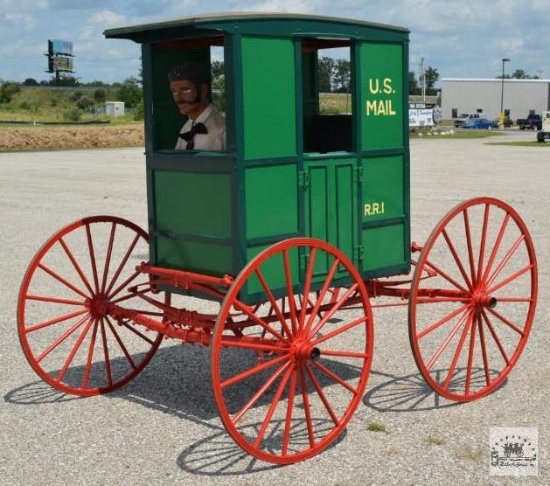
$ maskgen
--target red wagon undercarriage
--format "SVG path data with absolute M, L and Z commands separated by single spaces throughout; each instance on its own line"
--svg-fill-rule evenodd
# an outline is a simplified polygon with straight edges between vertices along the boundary
M 410 276 L 365 281 L 346 255 L 328 243 L 310 238 L 296 238 L 278 242 L 252 259 L 238 275 L 218 277 L 152 266 L 142 261 L 147 252 L 147 234 L 134 224 L 116 217 L 98 216 L 77 221 L 53 235 L 36 255 L 23 280 L 19 298 L 18 315 L 19 336 L 28 362 L 44 380 L 59 390 L 83 396 L 110 392 L 134 378 L 150 361 L 164 337 L 211 348 L 211 382 L 220 417 L 232 438 L 247 452 L 269 462 L 290 463 L 309 458 L 329 446 L 342 433 L 364 396 L 372 361 L 374 334 L 372 308 L 408 305 L 409 340 L 418 369 L 431 388 L 447 399 L 467 401 L 482 397 L 499 387 L 519 359 L 531 330 L 537 296 L 537 265 L 533 245 L 525 224 L 511 207 L 497 199 L 479 198 L 460 203 L 441 220 L 423 246 L 412 244 L 414 273 Z M 293 285 L 292 262 L 298 253 L 306 251 L 309 256 L 299 291 Z M 241 290 L 252 283 L 262 291 L 263 299 L 252 305 L 240 300 Z M 204 303 L 162 290 L 168 288 L 208 295 Z M 317 263 L 326 262 L 329 270 L 319 279 Z M 274 266 L 279 267 L 278 282 L 270 281 Z M 271 290 L 282 285 L 287 290 L 282 297 Z M 351 284 L 345 287 L 334 284 L 342 278 Z

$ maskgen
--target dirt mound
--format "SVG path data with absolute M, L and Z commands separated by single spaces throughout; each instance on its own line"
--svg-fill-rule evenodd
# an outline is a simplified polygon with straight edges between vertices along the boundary
M 142 123 L 129 125 L 112 126 L 108 125 L 102 126 L 71 126 L 55 127 L 27 126 L 19 128 L 5 127 L 0 127 L 0 151 L 39 150 L 85 148 L 134 147 L 144 147 L 144 132 Z

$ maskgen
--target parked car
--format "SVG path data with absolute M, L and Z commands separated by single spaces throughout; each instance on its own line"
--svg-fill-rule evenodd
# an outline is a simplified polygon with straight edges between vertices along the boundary
M 461 127 L 466 122 L 476 119 L 480 119 L 481 117 L 479 113 L 469 114 L 463 113 L 458 116 L 458 117 L 454 119 L 454 126 L 457 128 Z
M 540 114 L 531 114 L 525 119 L 517 119 L 516 123 L 520 130 L 530 129 L 535 130 L 542 130 L 542 119 Z
M 485 119 L 483 118 L 479 118 L 477 119 L 473 119 L 466 122 L 462 125 L 462 128 L 467 129 L 489 129 L 498 128 L 498 121 Z

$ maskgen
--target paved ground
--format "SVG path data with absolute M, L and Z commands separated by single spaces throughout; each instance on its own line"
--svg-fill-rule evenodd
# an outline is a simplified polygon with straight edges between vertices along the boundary
M 523 357 L 505 385 L 490 396 L 469 404 L 457 405 L 438 398 L 423 386 L 409 349 L 406 308 L 375 312 L 376 351 L 367 393 L 342 440 L 317 457 L 297 465 L 278 467 L 256 461 L 241 453 L 221 427 L 210 390 L 208 350 L 165 343 L 143 374 L 112 395 L 81 399 L 58 393 L 37 379 L 21 352 L 16 333 L 16 307 L 18 288 L 27 264 L 43 241 L 61 226 L 88 214 L 115 214 L 146 226 L 143 150 L 133 149 L 0 154 L 0 241 L 3 284 L 0 312 L 2 335 L 0 346 L 0 482 L 5 485 L 91 485 L 232 484 L 237 480 L 242 484 L 366 485 L 453 484 L 549 484 L 550 409 L 548 405 L 550 330 L 548 295 L 550 280 L 550 226 L 547 219 L 550 206 L 550 155 L 546 149 L 488 145 L 489 140 L 413 140 L 412 145 L 412 237 L 422 242 L 442 215 L 458 202 L 474 196 L 489 195 L 506 200 L 520 212 L 530 228 L 537 250 L 539 269 L 539 299 L 535 326 Z M 489 433 L 492 426 L 539 428 L 539 476 L 522 480 L 489 476 Z M 508 138 L 532 140 L 533 134 L 512 133 Z M 368 431 L 369 423 L 383 424 L 385 432 Z

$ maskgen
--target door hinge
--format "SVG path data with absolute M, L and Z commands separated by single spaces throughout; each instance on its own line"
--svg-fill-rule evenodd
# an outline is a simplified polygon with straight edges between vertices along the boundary
M 308 189 L 310 182 L 310 174 L 308 170 L 304 170 L 306 171 L 299 171 L 299 186 L 306 190 Z
M 354 182 L 362 182 L 363 180 L 363 167 L 358 167 L 355 169 L 354 176 Z
M 309 263 L 309 252 L 304 252 L 301 256 L 301 266 L 300 270 L 305 273 Z
M 354 248 L 354 261 L 356 261 L 358 262 L 363 260 L 364 256 L 364 248 L 362 245 Z

